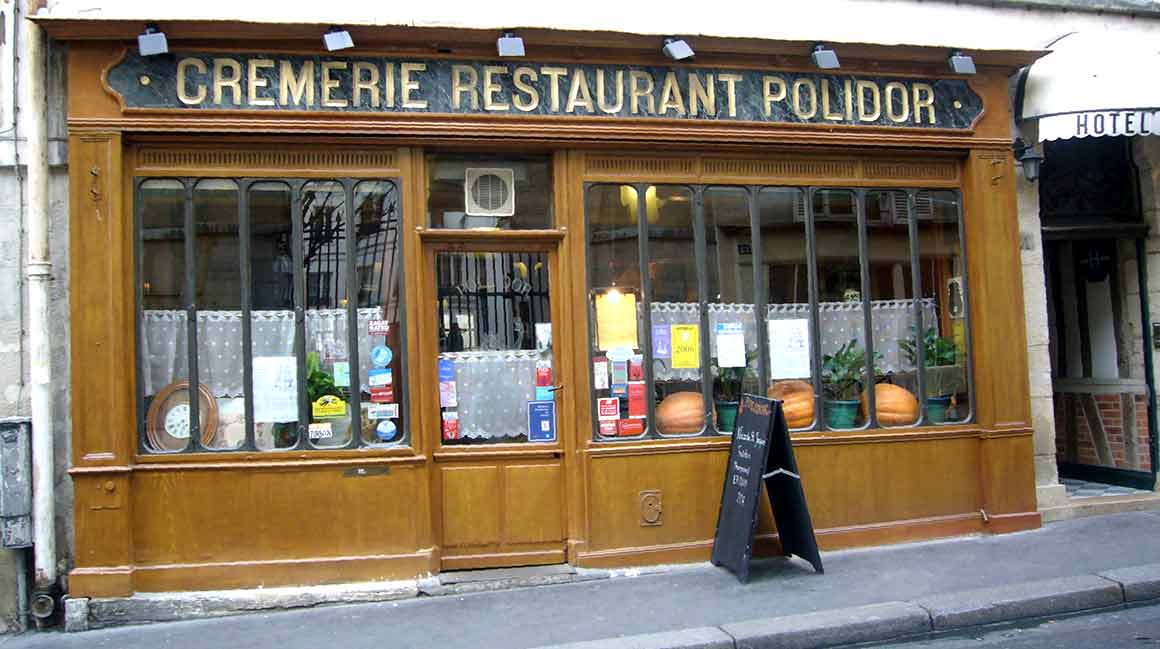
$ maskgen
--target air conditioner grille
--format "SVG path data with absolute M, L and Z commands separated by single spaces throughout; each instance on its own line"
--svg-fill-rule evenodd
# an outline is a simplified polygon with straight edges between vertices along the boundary
M 509 199 L 510 189 L 507 183 L 497 175 L 490 173 L 486 173 L 477 177 L 471 187 L 472 197 L 475 203 L 486 210 L 492 211 L 501 209 Z

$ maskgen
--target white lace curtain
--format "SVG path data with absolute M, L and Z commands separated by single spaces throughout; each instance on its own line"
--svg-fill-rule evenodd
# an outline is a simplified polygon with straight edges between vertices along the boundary
M 536 364 L 540 354 L 533 350 L 508 350 L 441 353 L 438 358 L 452 360 L 455 371 L 460 436 L 468 438 L 501 438 L 527 434 L 527 403 L 535 398 Z
M 899 345 L 900 340 L 912 339 L 912 328 L 915 324 L 913 299 L 871 301 L 874 350 L 883 356 L 878 363 L 880 371 L 886 373 L 914 370 Z M 818 305 L 822 355 L 831 354 L 853 338 L 860 346 L 865 344 L 862 302 L 823 302 Z M 716 358 L 716 324 L 726 322 L 742 322 L 747 354 L 756 353 L 758 342 L 757 322 L 754 313 L 754 305 L 710 303 L 708 307 L 710 331 L 701 333 L 709 336 L 710 356 Z M 652 325 L 700 324 L 699 305 L 695 303 L 656 302 L 651 305 Z M 700 381 L 700 369 L 670 369 L 666 360 L 654 360 L 654 376 L 657 381 L 677 380 Z M 769 319 L 803 319 L 809 317 L 809 304 L 769 304 L 767 311 Z M 934 326 L 937 321 L 935 299 L 923 297 L 920 301 L 924 327 Z
M 240 311 L 206 311 L 198 311 L 198 361 L 200 380 L 216 397 L 243 397 L 242 315 Z M 142 381 L 146 394 L 153 394 L 175 380 L 188 378 L 187 315 L 184 310 L 146 310 L 143 315 L 142 362 Z M 325 358 L 348 358 L 347 313 L 345 309 L 306 310 L 306 349 Z M 292 356 L 294 352 L 294 311 L 251 311 L 253 356 Z M 358 309 L 358 340 L 368 340 L 368 321 L 382 318 L 382 308 L 375 307 Z M 366 385 L 367 369 L 371 366 L 368 350 L 360 355 L 360 385 Z

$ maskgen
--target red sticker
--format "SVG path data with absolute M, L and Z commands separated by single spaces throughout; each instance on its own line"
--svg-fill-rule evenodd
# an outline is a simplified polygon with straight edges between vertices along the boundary
M 536 387 L 547 387 L 552 385 L 552 370 L 550 361 L 537 361 L 536 376 Z
M 455 440 L 459 438 L 459 424 L 457 412 L 444 412 L 442 418 L 442 435 L 444 440 Z
M 643 418 L 647 416 L 646 392 L 646 386 L 644 382 L 630 382 L 628 385 L 628 416 L 631 418 Z
M 598 420 L 603 421 L 614 421 L 619 418 L 620 410 L 620 398 L 613 397 L 609 398 L 598 398 Z
M 394 403 L 393 392 L 393 386 L 388 384 L 389 385 L 370 386 L 370 400 L 374 403 Z
M 620 436 L 637 436 L 643 434 L 644 430 L 644 422 L 639 419 L 620 419 L 618 422 L 618 431 Z
M 614 421 L 599 421 L 599 429 L 600 435 L 608 437 L 617 436 L 618 432 L 618 428 L 617 421 L 613 420 Z

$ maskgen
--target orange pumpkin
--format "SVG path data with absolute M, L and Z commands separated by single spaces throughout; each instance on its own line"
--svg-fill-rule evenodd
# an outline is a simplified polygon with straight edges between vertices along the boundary
M 877 384 L 875 387 L 876 411 L 878 422 L 883 425 L 892 426 L 912 424 L 917 420 L 919 409 L 918 401 L 912 393 L 904 388 L 893 384 Z M 868 399 L 867 392 L 863 392 L 861 399 L 861 411 L 864 419 L 868 416 L 867 411 Z
M 783 401 L 783 411 L 789 428 L 803 428 L 808 426 L 812 423 L 814 418 L 815 402 L 813 388 L 810 383 L 800 380 L 783 380 L 770 385 L 767 391 L 768 397 Z
M 700 432 L 705 427 L 705 412 L 704 401 L 701 393 L 688 391 L 672 393 L 660 402 L 655 409 L 655 415 L 659 432 L 666 434 L 691 434 Z

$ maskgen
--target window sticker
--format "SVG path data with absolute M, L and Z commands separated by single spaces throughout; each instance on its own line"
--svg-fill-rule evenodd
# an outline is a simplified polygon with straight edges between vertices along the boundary
M 295 356 L 255 356 L 253 360 L 253 389 L 254 421 L 279 423 L 294 422 L 298 420 L 297 362 Z
M 791 379 L 808 377 L 811 375 L 808 319 L 790 319 L 768 320 L 767 325 L 769 340 L 770 366 L 770 379 Z
M 452 410 L 442 412 L 442 435 L 444 440 L 455 440 L 459 438 L 459 419 L 457 411 Z
M 333 379 L 335 387 L 350 387 L 351 383 L 350 372 L 350 366 L 348 361 L 336 361 L 333 365 Z
M 637 436 L 643 434 L 644 430 L 644 424 L 642 419 L 620 419 L 617 423 L 619 436 Z
M 311 408 L 312 416 L 317 419 L 341 417 L 345 415 L 347 410 L 347 405 L 345 401 L 339 397 L 334 395 L 323 395 L 313 402 Z
M 368 334 L 371 336 L 387 336 L 390 332 L 390 321 L 386 320 L 377 319 L 368 321 Z
M 672 369 L 699 369 L 700 344 L 699 339 L 699 325 L 693 324 L 675 324 L 671 326 L 672 348 Z
M 637 296 L 633 293 L 624 293 L 614 287 L 596 296 L 595 301 L 596 324 L 598 347 L 602 352 L 617 347 L 636 348 L 638 344 L 637 335 Z
M 719 368 L 741 368 L 746 366 L 746 360 L 744 334 L 744 328 L 742 322 L 718 322 L 716 326 L 717 363 Z
M 457 408 L 457 388 L 455 378 L 455 373 L 454 362 L 449 359 L 439 359 L 438 364 L 439 392 L 440 396 L 440 406 L 443 408 Z
M 391 349 L 384 345 L 376 345 L 371 349 L 370 356 L 372 363 L 377 367 L 384 367 L 390 364 L 393 358 L 393 353 Z
M 595 390 L 605 390 L 609 389 L 609 366 L 608 359 L 603 357 L 598 357 L 593 359 L 593 381 Z
M 308 427 L 308 433 L 309 439 L 314 440 L 329 439 L 333 437 L 333 428 L 331 422 L 324 422 L 320 423 L 311 423 Z
M 398 418 L 399 409 L 398 404 L 369 404 L 366 409 L 367 419 L 374 420 L 393 419 Z
M 619 418 L 620 412 L 620 398 L 610 397 L 612 398 L 598 398 L 598 420 L 603 421 L 611 421 L 615 422 Z
M 381 441 L 386 442 L 394 440 L 399 432 L 394 422 L 389 419 L 378 422 L 375 428 L 375 437 Z
M 629 418 L 645 418 L 647 415 L 646 386 L 642 380 L 637 382 L 630 382 L 628 385 L 628 414 Z
M 652 325 L 652 340 L 653 354 L 654 358 L 671 358 L 672 354 L 671 337 L 670 325 Z
M 554 401 L 528 401 L 528 442 L 556 442 L 556 405 Z

